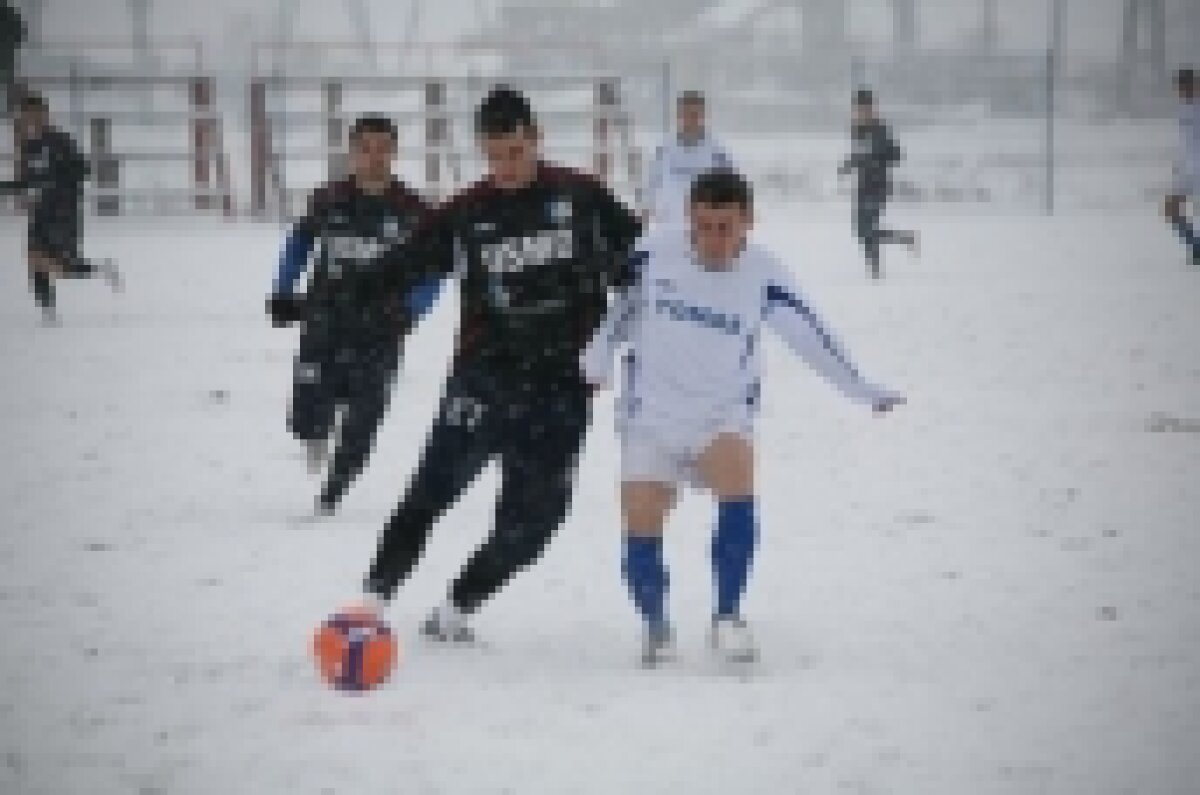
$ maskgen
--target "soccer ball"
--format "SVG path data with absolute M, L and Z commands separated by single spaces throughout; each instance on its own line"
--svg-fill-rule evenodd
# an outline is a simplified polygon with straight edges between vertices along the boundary
M 384 683 L 395 667 L 398 659 L 398 645 L 390 628 L 380 619 L 368 613 L 337 612 L 325 620 L 313 635 L 312 650 L 319 675 L 328 684 L 338 690 L 352 692 L 366 692 Z

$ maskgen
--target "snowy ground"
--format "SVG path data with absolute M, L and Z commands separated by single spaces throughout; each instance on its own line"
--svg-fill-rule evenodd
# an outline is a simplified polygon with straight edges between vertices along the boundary
M 0 220 L 0 433 L 7 467 L 0 502 L 0 793 L 821 793 L 1183 795 L 1200 787 L 1200 348 L 1200 272 L 1185 268 L 1180 247 L 1150 212 L 1044 218 L 902 211 L 925 231 L 921 261 L 893 252 L 886 283 L 866 284 L 847 232 L 848 211 L 833 204 L 770 212 L 762 236 L 794 254 L 796 274 L 870 375 L 907 391 L 912 404 L 885 420 L 853 408 L 774 346 L 760 442 L 764 540 L 747 607 L 765 652 L 761 670 L 746 682 L 712 670 L 701 647 L 708 606 L 709 501 L 699 494 L 686 500 L 668 532 L 683 660 L 676 669 L 645 673 L 634 666 L 638 630 L 621 588 L 610 399 L 603 401 L 582 467 L 575 510 L 545 559 L 502 593 L 477 621 L 490 649 L 445 651 L 420 643 L 413 628 L 487 529 L 496 477 L 491 471 L 439 527 L 425 562 L 390 611 L 406 655 L 391 684 L 366 698 L 340 695 L 319 686 L 307 656 L 308 634 L 329 610 L 354 592 L 430 420 L 454 326 L 452 299 L 416 335 L 375 458 L 337 520 L 303 524 L 313 489 L 283 424 L 294 333 L 271 329 L 260 312 L 280 234 L 268 226 L 91 224 L 90 252 L 120 255 L 130 284 L 124 296 L 87 282 L 60 286 L 63 328 L 38 328 L 23 278 L 21 221 Z

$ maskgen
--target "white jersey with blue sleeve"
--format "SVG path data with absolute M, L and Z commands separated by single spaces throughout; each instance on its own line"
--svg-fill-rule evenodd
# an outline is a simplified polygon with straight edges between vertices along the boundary
M 1180 147 L 1174 170 L 1174 189 L 1177 193 L 1195 198 L 1200 198 L 1200 100 L 1194 99 L 1180 103 L 1179 121 L 1180 125 Z
M 620 295 L 581 357 L 583 375 L 592 383 L 611 384 L 618 348 L 625 347 L 622 391 L 618 399 L 618 426 L 623 436 L 646 435 L 684 453 L 697 454 L 720 432 L 734 432 L 749 436 L 758 407 L 761 373 L 760 340 L 767 329 L 780 336 L 789 348 L 852 401 L 869 406 L 898 396 L 864 379 L 840 343 L 813 310 L 776 257 L 760 245 L 748 243 L 729 270 L 706 270 L 695 258 L 687 229 L 675 228 L 652 231 L 635 249 L 640 276 L 636 283 Z
M 733 163 L 726 149 L 710 137 L 705 137 L 689 143 L 675 137 L 665 142 L 657 148 L 649 170 L 645 193 L 646 208 L 651 212 L 651 221 L 657 224 L 677 224 L 685 221 L 687 200 L 692 182 L 699 175 L 714 168 L 733 168 Z

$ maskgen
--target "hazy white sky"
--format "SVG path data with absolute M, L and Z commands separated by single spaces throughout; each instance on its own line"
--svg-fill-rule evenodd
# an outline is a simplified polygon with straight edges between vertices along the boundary
M 153 26 L 157 36 L 195 35 L 201 37 L 210 51 L 218 52 L 223 41 L 267 36 L 272 31 L 279 0 L 153 0 Z M 84 36 L 127 37 L 129 28 L 127 0 L 46 0 L 44 26 L 46 39 L 74 39 Z M 1074 53 L 1113 52 L 1119 39 L 1120 0 L 1069 0 L 1069 42 Z M 959 40 L 975 25 L 978 3 L 971 0 L 920 0 L 922 40 L 933 45 Z M 353 35 L 345 1 L 339 0 L 290 0 L 296 38 L 345 39 Z M 1047 0 L 1001 0 L 1001 31 L 1005 45 L 1024 49 L 1044 47 L 1046 39 Z M 478 20 L 478 8 L 491 0 L 417 0 L 421 3 L 422 39 L 445 40 Z M 377 41 L 403 40 L 412 0 L 364 0 L 369 8 Z M 851 22 L 854 33 L 869 38 L 883 38 L 887 32 L 888 0 L 847 0 L 851 9 Z M 1178 8 L 1198 0 L 1167 0 Z

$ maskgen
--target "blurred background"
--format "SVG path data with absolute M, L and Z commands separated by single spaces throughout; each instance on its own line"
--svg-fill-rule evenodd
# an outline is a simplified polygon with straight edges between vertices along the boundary
M 287 218 L 313 183 L 342 168 L 347 126 L 360 111 L 388 112 L 402 125 L 402 175 L 435 197 L 444 195 L 480 171 L 469 129 L 469 111 L 480 93 L 498 79 L 520 84 L 533 96 L 546 129 L 549 155 L 604 174 L 628 199 L 636 199 L 644 165 L 672 121 L 671 98 L 684 88 L 707 91 L 713 131 L 729 146 L 767 199 L 791 202 L 834 200 L 847 188 L 836 178 L 836 164 L 845 151 L 850 92 L 857 86 L 873 87 L 907 154 L 897 177 L 897 200 L 1044 212 L 1067 207 L 1125 207 L 1156 200 L 1167 184 L 1175 131 L 1169 73 L 1199 55 L 1200 4 L 1192 0 L 635 0 L 552 1 L 548 0 L 263 0 L 259 2 L 162 0 L 7 0 L 21 13 L 27 34 L 18 51 L 18 71 L 28 87 L 47 94 L 59 123 L 74 133 L 93 159 L 90 207 L 99 214 L 223 213 L 232 217 Z

